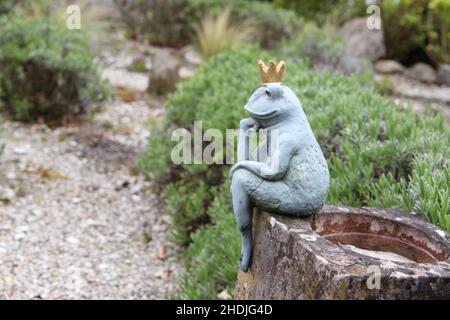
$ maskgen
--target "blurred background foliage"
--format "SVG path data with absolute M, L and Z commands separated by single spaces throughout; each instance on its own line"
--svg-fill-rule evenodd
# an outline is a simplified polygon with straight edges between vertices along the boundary
M 450 0 L 397 0 L 395 1 L 383 1 L 381 7 L 381 15 L 385 32 L 385 40 L 387 51 L 387 56 L 398 60 L 408 65 L 420 61 L 426 61 L 435 64 L 439 62 L 450 62 L 450 53 L 449 49 L 450 37 Z
M 232 294 L 238 268 L 240 239 L 230 205 L 228 165 L 189 165 L 175 166 L 170 160 L 171 148 L 170 134 L 175 127 L 191 130 L 194 120 L 203 120 L 203 128 L 233 129 L 246 114 L 242 107 L 258 85 L 257 58 L 282 57 L 288 61 L 285 82 L 298 94 L 328 162 L 332 177 L 331 188 L 327 203 L 358 206 L 397 207 L 416 212 L 450 232 L 449 203 L 449 134 L 443 116 L 413 114 L 411 110 L 400 110 L 390 99 L 379 94 L 390 90 L 390 83 L 375 88 L 371 72 L 349 76 L 341 68 L 346 53 L 344 44 L 336 31 L 341 25 L 353 18 L 367 16 L 365 0 L 324 0 L 306 1 L 284 0 L 262 1 L 224 0 L 112 0 L 119 14 L 117 21 L 123 26 L 127 39 L 146 45 L 178 48 L 195 44 L 206 61 L 189 81 L 181 83 L 165 103 L 166 118 L 162 124 L 152 126 L 147 149 L 138 159 L 139 170 L 154 183 L 154 188 L 165 199 L 165 211 L 174 221 L 170 239 L 181 247 L 185 268 L 176 297 L 196 299 L 215 298 L 223 289 Z M 0 110 L 8 117 L 24 121 L 35 121 L 41 118 L 58 121 L 66 115 L 88 114 L 98 109 L 108 95 L 108 86 L 100 78 L 90 38 L 99 34 L 92 26 L 105 20 L 101 12 L 93 11 L 89 0 L 77 1 L 83 13 L 83 30 L 70 31 L 63 26 L 69 1 L 35 0 L 0 0 Z M 385 0 L 380 2 L 387 56 L 408 65 L 420 61 L 436 64 L 450 61 L 450 0 Z M 332 70 L 318 70 L 320 64 L 333 66 Z M 108 24 L 108 30 L 119 30 L 114 24 Z
M 195 33 L 195 27 L 205 15 L 218 15 L 228 6 L 231 11 L 231 15 L 236 22 L 243 22 L 256 28 L 258 32 L 254 34 L 254 40 L 264 47 L 271 47 L 283 38 L 295 32 L 299 25 L 298 19 L 294 13 L 288 10 L 276 9 L 268 2 L 237 0 L 219 0 L 215 1 L 203 0 L 114 0 L 121 14 L 129 35 L 133 39 L 147 40 L 154 45 L 180 47 L 191 43 Z
M 66 29 L 46 18 L 21 18 L 0 19 L 0 84 L 0 110 L 13 119 L 25 121 L 35 121 L 40 118 L 50 121 L 59 120 L 66 116 L 70 116 L 93 113 L 108 94 L 107 85 L 100 78 L 93 61 L 94 57 L 89 48 L 86 36 L 82 31 L 73 31 Z
M 180 47 L 191 42 L 195 32 L 195 27 L 199 20 L 206 15 L 219 15 L 225 6 L 230 6 L 233 19 L 240 22 L 244 21 L 255 28 L 254 41 L 261 44 L 264 49 L 276 46 L 280 39 L 297 34 L 304 21 L 313 21 L 319 25 L 328 24 L 339 25 L 354 17 L 366 15 L 367 5 L 364 0 L 336 0 L 301 1 L 291 0 L 257 1 L 233 0 L 229 1 L 219 0 L 215 1 L 203 0 L 114 0 L 120 11 L 130 37 L 134 39 L 144 39 L 155 45 Z M 449 62 L 450 20 L 450 0 L 403 0 L 385 1 L 380 3 L 388 51 L 388 57 L 396 59 L 406 64 L 411 64 L 418 61 Z
M 95 62 L 95 56 L 90 44 L 87 29 L 90 21 L 94 21 L 102 15 L 87 9 L 91 6 L 88 0 L 83 0 L 78 2 L 85 15 L 85 28 L 81 30 L 71 30 L 66 27 L 67 14 L 66 9 L 71 3 L 70 1 L 60 1 L 38 0 L 34 1 L 14 0 L 2 0 L 0 7 L 0 82 L 0 109 L 7 117 L 22 121 L 44 121 L 52 125 L 59 124 L 65 117 L 84 115 L 90 115 L 99 109 L 102 103 L 109 95 L 109 88 L 106 82 L 100 78 L 99 71 Z
M 358 16 L 364 16 L 366 11 L 367 6 L 364 0 L 337 0 L 333 1 L 327 0 L 307 1 L 286 0 L 274 0 L 273 3 L 276 8 L 282 8 L 295 11 L 298 15 L 304 17 L 309 20 L 322 24 L 326 22 L 330 22 L 340 24 L 353 17 Z

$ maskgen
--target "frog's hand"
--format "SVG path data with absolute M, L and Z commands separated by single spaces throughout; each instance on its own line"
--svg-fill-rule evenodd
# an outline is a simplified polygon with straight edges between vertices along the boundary
M 274 181 L 281 180 L 284 176 L 288 168 L 290 160 L 296 151 L 296 147 L 295 143 L 291 140 L 285 140 L 287 141 L 280 142 L 279 146 L 275 149 L 271 159 L 270 165 L 265 163 L 253 161 L 241 161 L 233 166 L 230 172 L 231 178 L 233 174 L 237 169 L 246 169 L 265 180 Z

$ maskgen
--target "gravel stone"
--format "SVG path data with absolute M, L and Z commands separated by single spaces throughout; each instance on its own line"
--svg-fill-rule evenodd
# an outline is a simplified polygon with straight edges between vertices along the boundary
M 134 166 L 136 155 L 143 151 L 148 135 L 148 120 L 160 117 L 163 112 L 161 104 L 151 106 L 144 100 L 127 103 L 114 99 L 102 113 L 98 114 L 93 122 L 69 125 L 51 130 L 44 125 L 30 125 L 7 121 L 2 126 L 1 142 L 7 143 L 0 164 L 0 191 L 8 196 L 9 201 L 0 201 L 0 299 L 164 299 L 170 291 L 174 290 L 181 267 L 175 256 L 175 250 L 165 239 L 171 221 L 162 218 L 156 196 L 147 192 L 149 185 L 141 175 L 136 175 Z M 162 244 L 166 249 L 166 259 L 160 260 L 155 255 Z M 117 183 L 127 181 L 130 187 L 115 189 Z

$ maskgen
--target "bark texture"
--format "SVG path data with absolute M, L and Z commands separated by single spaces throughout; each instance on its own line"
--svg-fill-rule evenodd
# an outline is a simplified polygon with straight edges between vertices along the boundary
M 354 208 L 326 206 L 317 214 L 307 219 L 290 218 L 256 210 L 253 216 L 253 228 L 254 246 L 251 266 L 247 273 L 239 271 L 235 295 L 235 299 L 450 299 L 450 238 L 448 234 L 413 214 L 393 209 Z M 395 252 L 392 259 L 386 251 Z

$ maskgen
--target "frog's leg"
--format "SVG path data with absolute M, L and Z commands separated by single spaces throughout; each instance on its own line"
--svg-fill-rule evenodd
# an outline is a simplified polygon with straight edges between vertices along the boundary
M 318 211 L 322 206 L 323 202 L 322 198 L 311 197 L 310 190 L 295 189 L 289 186 L 283 181 L 267 181 L 265 180 L 251 194 L 251 201 L 256 206 L 267 211 L 289 216 L 302 217 L 308 216 Z
M 244 169 L 239 169 L 234 172 L 232 179 L 231 188 L 233 209 L 240 233 L 241 233 L 242 244 L 241 259 L 241 267 L 244 272 L 247 272 L 249 267 L 252 251 L 252 220 L 253 204 L 251 200 L 251 193 L 259 187 L 263 180 L 249 171 Z

